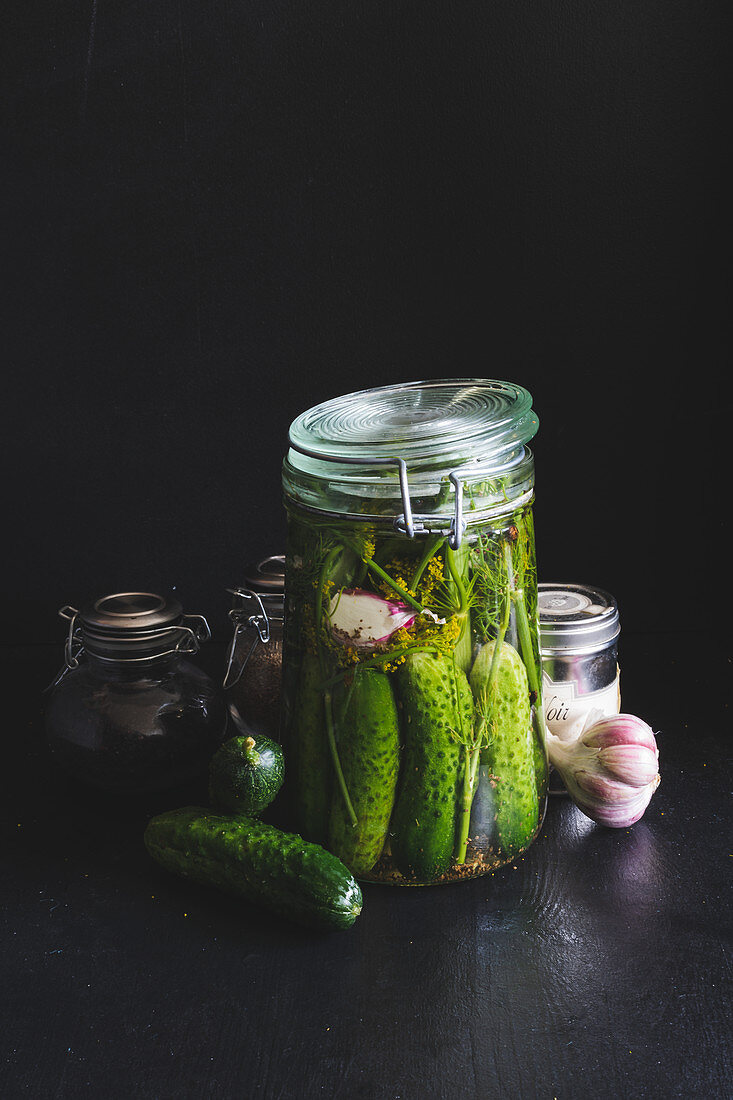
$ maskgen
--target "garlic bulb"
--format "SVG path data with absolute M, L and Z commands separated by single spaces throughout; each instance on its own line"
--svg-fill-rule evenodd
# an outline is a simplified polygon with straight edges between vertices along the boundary
M 593 714 L 577 739 L 571 742 L 563 741 L 549 732 L 547 736 L 550 761 L 562 777 L 571 798 L 582 812 L 599 824 L 619 828 L 627 827 L 640 819 L 660 781 L 658 770 L 658 751 L 653 730 L 639 718 L 628 714 L 616 714 L 593 721 Z

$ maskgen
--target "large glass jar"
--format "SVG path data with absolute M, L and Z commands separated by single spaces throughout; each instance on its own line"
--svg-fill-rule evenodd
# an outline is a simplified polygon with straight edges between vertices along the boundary
M 293 423 L 282 477 L 288 521 L 283 668 L 283 734 L 300 832 L 335 853 L 362 880 L 402 884 L 426 884 L 475 877 L 517 857 L 538 834 L 546 805 L 547 769 L 541 690 L 535 554 L 531 507 L 534 483 L 533 457 L 526 445 L 539 425 L 526 389 L 504 382 L 472 379 L 427 381 L 363 391 L 329 401 L 302 414 Z
M 211 635 L 205 619 L 199 615 L 185 615 L 177 600 L 146 592 L 115 593 L 95 600 L 80 610 L 64 607 L 59 614 L 69 620 L 64 669 L 49 692 L 45 710 L 46 737 L 53 758 L 67 774 L 93 788 L 123 795 L 135 795 L 168 790 L 205 777 L 209 761 L 226 734 L 227 718 L 223 695 L 209 676 L 185 658 Z

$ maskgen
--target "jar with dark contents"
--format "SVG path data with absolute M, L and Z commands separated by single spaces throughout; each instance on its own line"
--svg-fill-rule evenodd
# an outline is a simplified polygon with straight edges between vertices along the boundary
M 279 735 L 283 642 L 283 620 L 285 559 L 283 555 L 273 555 L 253 563 L 246 568 L 241 586 L 229 590 L 234 597 L 234 604 L 229 613 L 234 629 L 228 653 L 224 684 L 229 704 L 239 727 L 278 739 Z
M 179 601 L 146 592 L 127 592 L 107 595 L 78 610 L 65 606 L 59 613 L 69 621 L 64 668 L 49 692 L 45 715 L 47 740 L 52 756 L 65 773 L 93 788 L 125 795 L 138 795 L 175 788 L 205 777 L 210 758 L 226 736 L 227 716 L 222 693 L 212 679 L 185 657 L 197 652 L 201 643 L 211 636 L 204 616 L 185 614 Z

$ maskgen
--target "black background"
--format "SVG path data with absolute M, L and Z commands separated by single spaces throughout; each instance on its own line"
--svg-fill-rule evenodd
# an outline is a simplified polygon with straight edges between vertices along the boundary
M 8 381 L 6 507 L 14 553 L 2 576 L 4 618 L 15 639 L 61 642 L 56 607 L 122 588 L 176 589 L 189 610 L 204 611 L 224 634 L 227 592 L 251 558 L 284 549 L 278 474 L 289 422 L 304 408 L 342 392 L 395 381 L 451 376 L 507 377 L 531 389 L 542 426 L 536 439 L 538 560 L 541 579 L 596 582 L 618 596 L 625 629 L 665 629 L 695 622 L 710 610 L 699 567 L 708 570 L 728 526 L 717 504 L 721 440 L 729 420 L 720 371 L 727 366 L 725 220 L 727 148 L 723 110 L 728 86 L 727 4 L 664 0 L 613 2 L 368 3 L 151 0 L 123 4 L 84 2 L 7 6 L 3 110 L 7 120 L 4 339 Z
M 730 938 L 727 829 L 730 648 L 709 646 L 709 630 L 725 620 L 729 534 L 726 451 L 731 417 L 727 394 L 729 2 L 690 0 L 372 2 L 268 0 L 7 1 L 2 18 L 3 206 L 4 515 L 3 626 L 5 765 L 0 983 L 4 994 L 0 1090 L 11 1098 L 347 1097 L 451 1100 L 500 1096 L 568 1100 L 729 1095 L 731 1075 L 725 960 Z M 222 641 L 231 585 L 251 558 L 283 549 L 279 470 L 290 420 L 317 401 L 367 385 L 445 376 L 508 377 L 533 391 L 537 413 L 537 535 L 540 578 L 597 582 L 619 597 L 623 704 L 658 729 L 662 782 L 643 820 L 631 830 L 598 830 L 565 799 L 552 798 L 541 836 L 523 858 L 485 879 L 424 892 L 365 887 L 365 911 L 350 932 L 321 936 L 162 873 L 143 852 L 141 819 L 68 790 L 52 767 L 43 741 L 39 694 L 61 662 L 60 605 L 122 588 L 176 589 L 189 610 L 207 612 Z M 217 642 L 200 659 L 216 676 L 225 646 Z

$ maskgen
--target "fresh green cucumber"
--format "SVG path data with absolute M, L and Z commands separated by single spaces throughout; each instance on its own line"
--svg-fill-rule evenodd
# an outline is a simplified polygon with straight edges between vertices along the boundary
M 382 852 L 395 799 L 399 768 L 400 738 L 397 708 L 388 674 L 370 669 L 362 669 L 355 672 L 353 683 L 343 688 L 339 696 L 334 699 L 334 709 L 337 722 L 338 753 L 345 782 L 357 820 L 356 826 L 352 824 L 339 789 L 334 790 L 330 815 L 328 847 L 357 876 L 369 872 Z
M 430 882 L 449 870 L 453 852 L 459 777 L 461 770 L 462 742 L 470 741 L 472 717 L 472 696 L 466 676 L 450 656 L 437 656 L 424 652 L 409 654 L 397 672 L 398 691 L 403 710 L 404 747 L 402 781 L 392 819 L 391 852 L 396 865 L 405 877 L 421 882 Z
M 276 913 L 310 927 L 341 930 L 352 925 L 363 907 L 360 888 L 344 865 L 332 854 L 294 834 L 283 832 L 256 819 L 243 816 L 217 814 L 200 807 L 186 807 L 159 815 L 149 822 L 143 839 L 151 856 L 169 871 L 201 884 L 214 886 L 266 907 Z
M 489 766 L 490 781 L 494 789 L 495 820 L 497 839 L 504 853 L 510 857 L 524 849 L 532 839 L 539 823 L 539 803 L 537 785 L 535 736 L 532 728 L 529 687 L 526 669 L 518 652 L 507 642 L 501 642 L 493 685 L 489 686 L 489 675 L 496 642 L 490 641 L 481 647 L 470 674 L 470 682 L 476 703 L 476 713 L 484 728 L 476 731 L 487 738 L 487 747 L 481 751 L 481 762 Z
M 324 701 L 320 663 L 315 655 L 306 653 L 303 658 L 291 730 L 292 743 L 289 747 L 294 763 L 296 812 L 299 830 L 307 840 L 317 843 L 325 843 L 328 831 L 332 778 L 330 756 L 324 712 Z
M 214 806 L 223 811 L 250 815 L 259 813 L 269 805 L 282 786 L 284 775 L 283 753 L 280 745 L 263 735 L 251 736 L 237 736 L 225 742 L 214 755 L 209 766 L 209 796 Z

